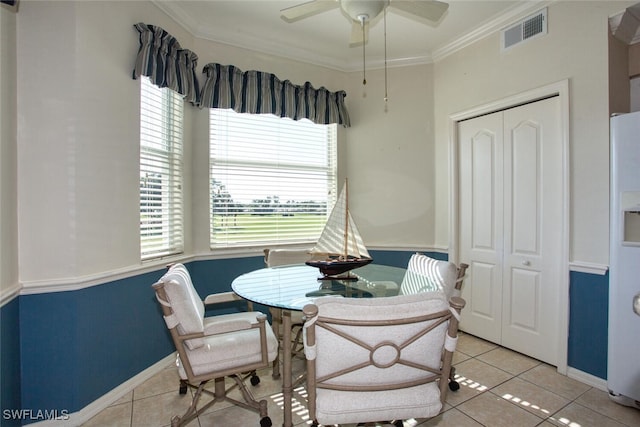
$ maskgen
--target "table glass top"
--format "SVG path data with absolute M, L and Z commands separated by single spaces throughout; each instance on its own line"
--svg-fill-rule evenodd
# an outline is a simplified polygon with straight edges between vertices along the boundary
M 293 310 L 301 310 L 307 304 L 313 302 L 314 298 L 330 295 L 339 295 L 347 297 L 382 297 L 398 295 L 406 270 L 402 268 L 372 264 L 351 271 L 350 275 L 358 280 L 318 280 L 321 275 L 318 269 L 302 264 L 259 269 L 239 276 L 232 283 L 232 288 L 235 293 L 244 298 L 253 302 L 269 306 Z

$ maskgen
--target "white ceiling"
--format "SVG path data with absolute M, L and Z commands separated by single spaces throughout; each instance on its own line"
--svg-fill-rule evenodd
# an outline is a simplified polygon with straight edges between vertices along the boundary
M 363 46 L 350 47 L 351 22 L 339 7 L 289 24 L 280 17 L 280 10 L 309 0 L 153 0 L 156 4 L 196 37 L 286 57 L 343 71 L 356 71 L 363 67 Z M 387 9 L 387 62 L 389 67 L 412 64 L 433 62 L 476 40 L 501 29 L 541 9 L 554 0 L 448 0 L 449 8 L 439 23 L 433 23 L 402 13 L 391 7 Z M 365 47 L 367 68 L 381 68 L 384 64 L 384 28 L 383 13 L 371 22 L 368 43 Z

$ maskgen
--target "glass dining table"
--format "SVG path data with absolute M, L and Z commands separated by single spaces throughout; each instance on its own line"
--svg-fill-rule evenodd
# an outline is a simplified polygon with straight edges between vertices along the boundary
M 258 269 L 239 276 L 232 281 L 232 289 L 239 296 L 249 301 L 269 307 L 272 313 L 272 326 L 276 332 L 282 323 L 282 386 L 284 413 L 284 427 L 292 427 L 292 397 L 293 391 L 291 337 L 291 311 L 301 311 L 306 304 L 313 303 L 314 299 L 323 296 L 335 296 L 351 298 L 373 298 L 399 295 L 406 270 L 402 268 L 376 264 L 372 264 L 350 271 L 348 277 L 334 280 L 320 280 L 321 275 L 317 268 L 301 264 Z M 273 376 L 279 377 L 279 362 L 275 361 Z

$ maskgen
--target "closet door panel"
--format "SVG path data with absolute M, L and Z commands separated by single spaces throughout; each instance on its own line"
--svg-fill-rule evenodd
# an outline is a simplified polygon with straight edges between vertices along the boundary
M 557 364 L 558 336 L 558 298 L 557 287 L 560 270 L 562 199 L 562 149 L 560 128 L 559 97 L 555 97 L 504 111 L 504 241 L 503 312 L 502 345 L 551 364 Z
M 502 278 L 502 230 L 503 226 L 502 211 L 502 130 L 503 126 L 501 114 L 493 114 L 460 123 L 459 132 L 460 174 L 461 258 L 469 264 L 467 283 L 472 285 L 463 287 L 463 297 L 468 302 L 462 313 L 461 329 L 467 332 L 495 342 L 500 341 Z

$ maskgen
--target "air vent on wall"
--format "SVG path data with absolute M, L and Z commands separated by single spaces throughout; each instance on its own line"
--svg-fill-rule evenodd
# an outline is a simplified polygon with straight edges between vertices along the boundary
M 547 33 L 547 10 L 546 8 L 526 18 L 514 25 L 502 31 L 502 49 L 508 49 L 524 41 Z

